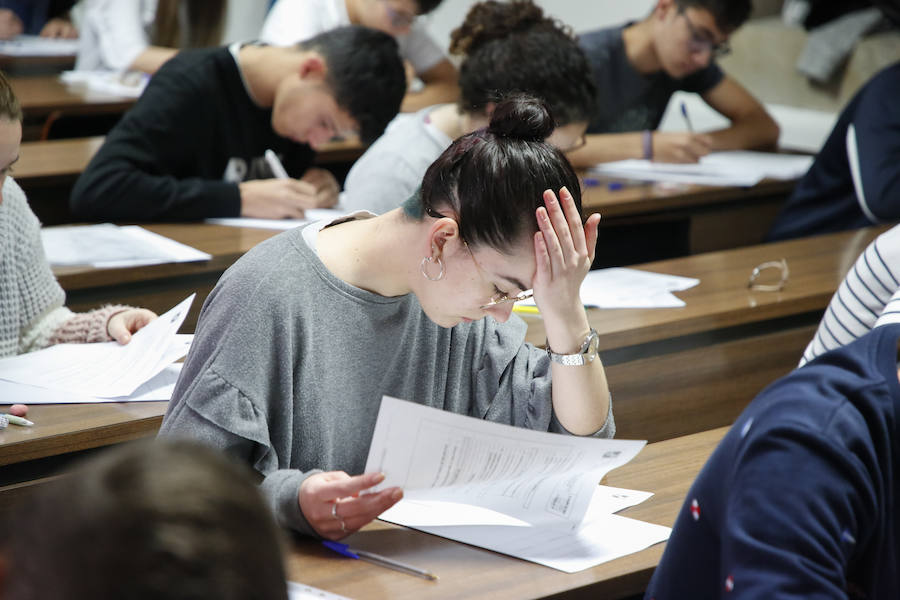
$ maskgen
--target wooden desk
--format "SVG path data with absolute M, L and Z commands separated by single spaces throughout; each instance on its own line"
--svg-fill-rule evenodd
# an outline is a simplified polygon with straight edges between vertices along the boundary
M 56 225 L 74 222 L 69 207 L 69 196 L 76 181 L 106 139 L 103 135 L 91 137 L 22 142 L 19 154 L 20 158 L 14 168 L 14 177 L 26 193 L 32 209 L 44 225 Z M 365 147 L 357 140 L 329 142 L 316 153 L 315 164 L 325 166 L 352 163 L 365 151 Z
M 45 118 L 55 111 L 59 111 L 69 114 L 88 114 L 123 113 L 135 103 L 136 98 L 98 92 L 90 90 L 84 85 L 69 85 L 61 82 L 58 75 L 40 75 L 42 76 L 12 77 L 10 82 L 15 93 L 19 100 L 26 118 Z
M 312 540 L 297 540 L 288 562 L 289 578 L 332 592 L 358 599 L 417 599 L 496 598 L 500 599 L 571 598 L 599 598 L 612 600 L 640 593 L 644 590 L 662 554 L 664 543 L 572 575 L 545 567 L 412 530 L 377 522 L 347 539 L 352 546 L 377 552 L 434 572 L 441 578 L 438 582 L 431 582 L 392 571 L 364 562 L 341 559 Z M 607 479 L 611 486 L 653 491 L 655 495 L 645 502 L 619 514 L 671 527 L 689 488 L 700 469 L 727 429 L 723 428 L 649 445 L 630 463 L 610 473 Z
M 719 250 L 760 243 L 769 229 L 780 207 L 793 190 L 796 181 L 766 180 L 750 188 L 701 186 L 695 185 L 668 187 L 655 184 L 626 184 L 620 189 L 611 192 L 604 179 L 601 185 L 584 187 L 583 204 L 586 215 L 596 212 L 602 214 L 598 255 L 605 265 L 629 264 L 632 256 L 642 257 L 642 261 Z M 665 244 L 661 257 L 640 252 L 641 247 L 655 240 L 645 238 L 661 235 L 672 239 Z M 617 235 L 617 230 L 628 227 L 624 235 Z
M 869 242 L 887 227 L 879 227 L 797 240 L 710 253 L 636 266 L 642 270 L 699 278 L 700 285 L 677 294 L 688 306 L 677 309 L 588 310 L 590 323 L 600 334 L 600 349 L 611 389 L 619 437 L 659 440 L 729 424 L 761 389 L 795 367 L 812 336 L 824 310 L 843 277 Z M 746 287 L 751 270 L 761 262 L 786 258 L 791 275 L 782 292 L 753 292 Z M 528 341 L 543 346 L 546 336 L 541 318 L 526 315 Z
M 0 54 L 0 67 L 7 76 L 27 76 L 57 74 L 63 71 L 73 69 L 77 58 L 73 55 L 45 56 L 23 56 Z
M 150 308 L 158 313 L 164 312 L 195 291 L 197 295 L 182 331 L 193 332 L 202 303 L 223 272 L 247 251 L 258 243 L 280 232 L 273 230 L 220 226 L 199 223 L 195 224 L 163 224 L 143 225 L 149 230 L 194 247 L 213 256 L 209 261 L 190 263 L 173 263 L 132 268 L 100 269 L 89 267 L 69 267 L 53 269 L 67 296 L 67 306 L 77 311 L 86 311 L 107 303 L 121 303 Z

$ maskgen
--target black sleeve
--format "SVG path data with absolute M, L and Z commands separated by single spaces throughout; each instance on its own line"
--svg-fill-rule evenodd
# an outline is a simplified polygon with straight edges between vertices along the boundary
M 76 3 L 76 0 L 50 0 L 47 12 L 47 20 L 59 17 L 67 19 L 69 18 L 69 12 Z
M 154 77 L 137 103 L 114 129 L 74 186 L 70 200 L 72 212 L 78 217 L 93 220 L 188 220 L 209 217 L 231 217 L 240 215 L 240 192 L 237 184 L 223 181 L 210 165 L 217 141 L 216 130 L 228 124 L 217 123 L 216 112 L 209 109 L 211 91 L 188 72 L 164 67 Z

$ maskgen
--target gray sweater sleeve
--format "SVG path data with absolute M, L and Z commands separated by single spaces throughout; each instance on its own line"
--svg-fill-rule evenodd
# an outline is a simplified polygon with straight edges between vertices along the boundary
M 299 489 L 304 479 L 320 470 L 303 471 L 279 468 L 278 459 L 270 442 L 265 416 L 257 410 L 249 399 L 212 368 L 208 368 L 198 377 L 190 382 L 180 401 L 171 405 L 161 428 L 159 436 L 188 438 L 221 450 L 253 467 L 263 478 L 260 484 L 261 490 L 272 508 L 280 525 L 312 536 L 317 535 L 304 517 L 299 504 Z

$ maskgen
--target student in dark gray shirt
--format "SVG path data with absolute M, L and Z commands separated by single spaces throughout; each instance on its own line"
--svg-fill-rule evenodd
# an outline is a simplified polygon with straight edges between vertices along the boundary
M 281 524 L 310 535 L 339 539 L 363 526 L 403 497 L 399 488 L 359 495 L 384 479 L 379 472 L 350 476 L 363 470 L 381 398 L 385 394 L 467 415 L 536 430 L 611 437 L 615 431 L 604 368 L 597 355 L 597 333 L 590 328 L 578 291 L 593 259 L 599 214 L 581 224 L 579 179 L 561 152 L 545 142 L 555 124 L 544 103 L 524 96 L 499 102 L 488 127 L 460 137 L 428 168 L 421 189 L 401 207 L 379 216 L 356 214 L 329 224 L 315 224 L 281 234 L 253 249 L 226 272 L 205 303 L 191 350 L 162 426 L 161 435 L 193 437 L 225 451 L 256 469 Z M 525 323 L 511 315 L 511 301 L 530 288 L 540 309 L 551 353 L 525 343 Z
M 728 52 L 727 38 L 748 18 L 751 9 L 750 0 L 658 0 L 651 14 L 641 21 L 580 35 L 580 43 L 593 67 L 599 95 L 596 111 L 588 130 L 587 145 L 568 155 L 575 166 L 589 166 L 600 162 L 633 158 L 645 158 L 668 162 L 694 162 L 711 151 L 755 148 L 775 145 L 778 138 L 778 127 L 759 102 L 744 88 L 716 65 L 714 57 Z M 697 93 L 713 108 L 731 120 L 731 127 L 706 134 L 656 131 L 671 96 L 677 89 Z

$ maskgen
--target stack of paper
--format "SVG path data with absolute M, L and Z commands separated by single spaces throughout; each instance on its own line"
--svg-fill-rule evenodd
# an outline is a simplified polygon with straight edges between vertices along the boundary
M 110 402 L 130 400 L 169 400 L 181 367 L 171 363 L 187 355 L 193 336 L 176 334 L 187 314 L 195 295 L 191 295 L 175 307 L 135 333 L 128 344 L 121 345 L 116 342 L 88 344 L 60 344 L 38 351 L 0 360 L 0 398 L 30 404 L 88 402 Z
M 404 491 L 404 499 L 379 517 L 384 520 L 517 557 L 571 573 L 631 553 L 667 539 L 671 529 L 618 516 L 612 513 L 643 501 L 652 494 L 597 486 L 600 479 L 610 470 L 630 461 L 646 443 L 642 441 L 597 439 L 525 430 L 385 397 L 378 415 L 365 472 L 384 472 L 387 478 L 377 489 L 399 485 Z
M 210 260 L 211 255 L 147 230 L 139 226 L 119 226 L 109 223 L 96 225 L 51 227 L 41 229 L 42 242 L 48 262 L 53 266 L 88 265 L 100 268 L 127 267 L 176 262 L 190 262 Z
M 755 185 L 765 178 L 784 179 L 796 179 L 804 175 L 813 162 L 813 156 L 744 151 L 715 152 L 704 157 L 697 164 L 676 164 L 634 159 L 599 164 L 590 169 L 591 172 L 608 177 L 616 177 L 646 181 L 723 186 L 736 186 L 747 187 Z
M 584 306 L 604 309 L 627 308 L 676 308 L 685 306 L 685 302 L 671 293 L 684 290 L 699 285 L 699 279 L 657 273 L 627 268 L 608 268 L 590 271 L 583 282 L 580 291 L 581 300 Z M 534 300 L 530 299 L 519 303 L 520 305 L 535 306 Z
M 211 224 L 239 227 L 250 227 L 266 229 L 286 230 L 294 228 L 308 223 L 326 219 L 335 219 L 348 213 L 340 209 L 305 209 L 305 218 L 301 219 L 273 219 L 251 218 L 240 217 L 238 218 L 209 218 L 204 221 Z
M 131 71 L 123 73 L 106 71 L 78 71 L 64 71 L 60 76 L 61 81 L 67 84 L 76 85 L 84 85 L 89 91 L 128 98 L 137 98 L 141 95 L 149 81 L 149 75 L 135 71 Z
M 76 39 L 68 39 L 48 38 L 35 35 L 20 35 L 13 39 L 0 41 L 0 55 L 13 56 L 76 56 L 80 42 Z

